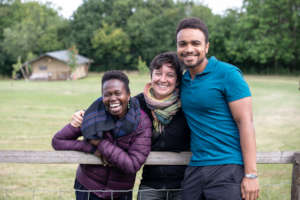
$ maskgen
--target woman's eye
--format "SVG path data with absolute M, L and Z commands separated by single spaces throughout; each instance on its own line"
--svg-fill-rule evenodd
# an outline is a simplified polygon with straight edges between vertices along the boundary
M 168 74 L 168 77 L 173 78 L 177 76 L 174 74 Z

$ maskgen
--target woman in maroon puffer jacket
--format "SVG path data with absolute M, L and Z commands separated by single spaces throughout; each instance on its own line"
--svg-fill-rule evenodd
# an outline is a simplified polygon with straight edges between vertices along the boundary
M 127 190 L 132 189 L 135 179 L 136 173 L 144 163 L 150 151 L 151 145 L 151 131 L 152 127 L 151 122 L 146 114 L 140 109 L 138 101 L 130 97 L 129 82 L 128 77 L 123 73 L 119 71 L 110 71 L 105 73 L 102 79 L 102 97 L 96 100 L 85 112 L 81 129 L 74 119 L 54 136 L 52 141 L 52 145 L 55 150 L 73 150 L 91 153 L 102 158 L 109 165 L 96 165 L 80 164 L 77 170 L 76 178 L 74 187 L 76 190 L 76 200 L 88 199 L 92 200 L 109 199 L 113 196 L 113 199 L 131 199 L 131 192 L 112 192 L 109 190 Z M 81 136 L 85 137 L 82 141 L 77 139 Z M 84 190 L 93 190 L 91 193 Z

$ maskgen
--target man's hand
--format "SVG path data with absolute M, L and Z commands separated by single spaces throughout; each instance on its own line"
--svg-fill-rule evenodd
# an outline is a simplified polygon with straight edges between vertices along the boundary
M 254 200 L 258 199 L 259 195 L 259 185 L 258 178 L 251 179 L 249 178 L 244 177 L 241 184 L 242 199 L 249 200 Z
M 74 127 L 76 128 L 81 126 L 83 119 L 84 114 L 85 112 L 84 110 L 80 110 L 80 111 L 75 112 L 72 116 L 70 124 Z

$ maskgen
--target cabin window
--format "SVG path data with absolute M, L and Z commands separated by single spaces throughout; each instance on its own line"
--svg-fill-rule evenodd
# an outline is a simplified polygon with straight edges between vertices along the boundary
M 42 72 L 43 71 L 47 70 L 47 66 L 46 66 L 42 65 L 44 66 L 39 66 L 39 68 Z

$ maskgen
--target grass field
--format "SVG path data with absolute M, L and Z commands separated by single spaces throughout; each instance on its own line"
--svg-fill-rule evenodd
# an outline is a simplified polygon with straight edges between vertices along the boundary
M 76 81 L 44 82 L 32 82 L 5 80 L 0 80 L 0 150 L 52 150 L 51 143 L 52 136 L 68 122 L 72 114 L 78 109 L 85 108 L 101 94 L 100 85 L 101 74 L 91 74 L 88 78 Z M 259 152 L 278 151 L 300 151 L 300 92 L 298 88 L 299 77 L 259 76 L 246 76 L 253 95 L 253 104 L 254 116 L 257 139 L 257 148 Z M 0 164 L 0 200 L 59 199 L 74 199 L 73 184 L 77 165 L 50 165 L 28 164 Z M 261 189 L 261 199 L 280 200 L 290 199 L 291 175 L 291 165 L 258 165 Z M 142 75 L 130 72 L 131 88 L 133 96 L 143 90 L 143 86 L 149 79 L 148 75 Z

